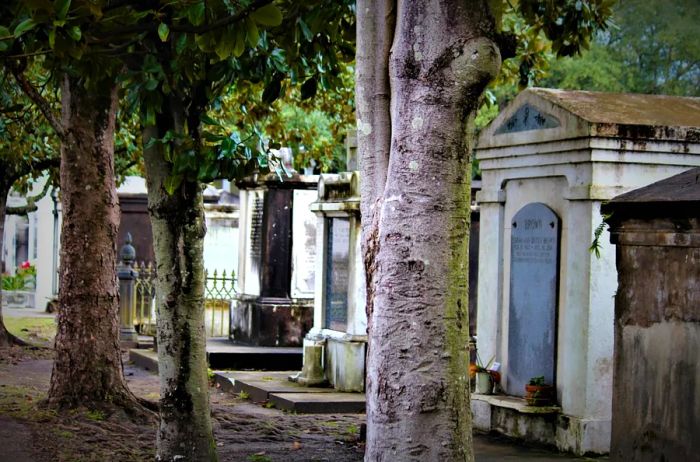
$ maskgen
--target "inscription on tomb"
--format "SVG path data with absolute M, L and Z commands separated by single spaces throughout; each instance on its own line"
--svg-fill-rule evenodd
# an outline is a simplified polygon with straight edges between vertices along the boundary
M 559 238 L 559 219 L 553 211 L 543 204 L 535 203 L 524 206 L 512 219 L 511 239 L 510 294 L 508 332 L 507 393 L 515 395 L 523 395 L 524 387 L 531 377 L 543 375 L 548 383 L 553 383 L 555 378 L 555 352 Z

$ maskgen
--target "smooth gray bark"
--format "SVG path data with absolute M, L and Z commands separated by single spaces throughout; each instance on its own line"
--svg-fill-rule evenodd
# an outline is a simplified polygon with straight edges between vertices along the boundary
M 370 320 L 367 389 L 367 410 L 368 432 L 365 459 L 371 461 L 396 460 L 473 460 L 468 380 L 468 250 L 471 165 L 469 130 L 483 89 L 500 69 L 500 54 L 493 40 L 494 24 L 486 1 L 442 0 L 398 1 L 396 27 L 389 65 L 391 96 L 391 147 L 386 183 L 379 200 L 374 272 L 368 279 L 374 280 L 374 311 Z M 364 180 L 371 167 L 365 163 L 362 167 Z M 362 35 L 363 26 L 360 22 L 357 35 Z
M 358 150 L 363 176 L 361 181 L 362 245 L 363 259 L 367 278 L 366 307 L 368 319 L 372 316 L 374 296 L 374 279 L 378 241 L 378 222 L 379 214 L 374 212 L 381 207 L 380 201 L 385 187 L 389 161 L 391 138 L 389 59 L 396 18 L 396 0 L 359 0 L 356 7 L 358 24 L 356 62 L 356 106 Z

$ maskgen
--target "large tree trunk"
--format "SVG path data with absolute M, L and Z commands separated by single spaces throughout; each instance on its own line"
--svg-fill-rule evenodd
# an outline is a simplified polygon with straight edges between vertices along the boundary
M 153 233 L 158 282 L 157 312 L 158 334 L 157 338 L 160 382 L 160 423 L 157 435 L 157 461 L 217 461 L 217 455 L 213 435 L 209 403 L 204 322 L 204 280 L 203 245 L 205 226 L 202 191 L 199 183 L 184 181 L 171 196 L 166 191 L 165 182 L 171 174 L 171 164 L 164 159 L 164 146 L 157 144 L 144 151 L 150 212 Z M 144 142 L 159 133 L 155 128 L 147 128 L 144 134 Z M 176 113 L 174 125 L 179 128 L 181 119 Z
M 65 77 L 62 88 L 62 117 L 65 133 L 61 148 L 61 161 L 60 178 L 64 219 L 62 227 L 58 327 L 55 347 L 56 355 L 49 391 L 49 403 L 61 407 L 74 407 L 80 405 L 99 407 L 114 404 L 129 407 L 136 403 L 123 378 L 119 339 L 116 237 L 119 221 L 119 209 L 114 176 L 114 133 L 117 104 L 117 86 L 112 82 L 107 82 L 85 89 L 79 78 Z
M 394 39 L 389 67 L 391 87 L 391 148 L 386 184 L 381 192 L 374 274 L 374 311 L 370 324 L 367 394 L 368 436 L 365 460 L 473 460 L 468 379 L 468 242 L 470 219 L 470 182 L 471 178 L 469 128 L 483 88 L 497 74 L 500 64 L 499 50 L 492 40 L 494 25 L 485 1 L 442 0 L 399 1 Z

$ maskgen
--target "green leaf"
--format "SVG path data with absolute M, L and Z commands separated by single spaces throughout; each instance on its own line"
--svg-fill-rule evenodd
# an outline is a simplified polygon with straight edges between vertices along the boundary
M 180 173 L 179 175 L 172 175 L 166 178 L 163 185 L 166 191 L 169 195 L 173 195 L 174 193 L 181 184 L 184 178 Z
M 12 35 L 10 31 L 7 27 L 1 26 L 0 27 L 0 39 L 4 39 L 11 38 Z
M 48 34 L 49 47 L 53 49 L 55 46 L 55 39 L 56 31 L 55 29 L 51 29 Z
M 57 15 L 58 19 L 62 20 L 66 18 L 71 4 L 71 0 L 56 0 L 54 5 Z
M 201 1 L 193 5 L 188 8 L 187 13 L 188 20 L 195 26 L 199 26 L 199 25 L 203 24 L 205 16 L 205 2 Z
M 313 38 L 313 34 L 305 22 L 301 19 L 298 20 L 299 26 L 306 40 L 310 42 Z
M 266 26 L 279 26 L 282 22 L 283 17 L 281 12 L 277 6 L 271 4 L 264 6 L 253 12 L 250 16 L 253 20 L 259 24 Z
M 68 35 L 75 41 L 79 41 L 81 39 L 82 35 L 80 27 L 76 26 L 73 26 L 67 30 Z
M 245 31 L 241 28 L 236 29 L 235 44 L 233 50 L 233 55 L 236 57 L 240 57 L 245 50 Z
M 0 52 L 5 51 L 9 48 L 9 43 L 5 41 L 0 41 Z
M 158 27 L 158 34 L 160 38 L 163 42 L 167 41 L 170 31 L 168 25 L 165 23 L 161 23 Z
M 250 18 L 245 18 L 246 33 L 246 37 L 248 44 L 252 47 L 256 47 L 258 43 L 259 39 L 259 32 L 257 27 L 254 21 Z
M 183 52 L 187 43 L 187 35 L 185 34 L 181 34 L 177 39 L 175 48 L 177 53 L 180 54 Z
M 215 51 L 218 57 L 223 60 L 227 58 L 235 51 L 236 45 L 236 39 L 235 32 L 230 29 L 226 29 L 217 41 Z
M 159 83 L 158 80 L 152 79 L 151 79 L 146 82 L 145 87 L 148 91 L 152 91 L 156 89 L 157 88 Z
M 23 21 L 18 24 L 15 28 L 13 34 L 16 37 L 18 37 L 24 33 L 32 29 L 36 26 L 36 24 L 34 20 L 30 18 Z
M 209 116 L 205 114 L 200 117 L 201 122 L 202 122 L 208 125 L 218 126 L 222 125 L 217 121 Z

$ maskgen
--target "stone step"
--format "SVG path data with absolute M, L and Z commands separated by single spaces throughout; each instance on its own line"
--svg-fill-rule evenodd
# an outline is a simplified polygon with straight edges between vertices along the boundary
M 301 347 L 284 347 L 252 346 L 235 344 L 227 338 L 209 338 L 207 342 L 207 353 L 210 369 L 233 369 L 237 370 L 246 369 L 276 371 L 301 370 L 303 362 L 303 351 Z
M 289 375 L 294 375 L 297 371 L 276 372 L 254 371 L 217 371 L 215 375 L 215 382 L 225 391 L 237 394 L 242 392 L 254 402 L 264 402 L 268 401 L 274 404 L 276 408 L 301 413 L 363 413 L 365 409 L 365 396 L 361 393 L 348 393 L 338 392 L 332 388 L 312 387 L 307 387 L 288 380 Z
M 210 369 L 248 369 L 274 371 L 301 370 L 303 359 L 302 348 L 290 347 L 263 347 L 240 345 L 234 344 L 227 339 L 207 339 L 207 356 Z M 130 360 L 139 366 L 151 370 L 157 370 L 157 353 L 147 349 L 130 349 L 129 354 Z
M 297 412 L 297 413 L 322 414 L 365 413 L 365 399 L 364 394 L 355 393 L 331 392 L 329 393 L 271 393 L 269 400 L 279 409 Z

